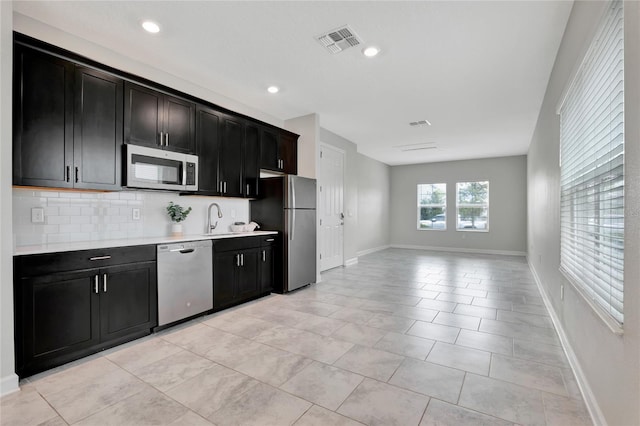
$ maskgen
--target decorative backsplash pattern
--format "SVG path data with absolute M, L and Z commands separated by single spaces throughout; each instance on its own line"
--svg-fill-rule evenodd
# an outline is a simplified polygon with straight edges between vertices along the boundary
M 221 206 L 224 216 L 220 219 L 217 230 L 228 233 L 230 225 L 237 221 L 249 222 L 249 200 L 212 197 L 186 196 L 181 197 L 174 193 L 141 191 L 103 192 L 83 192 L 17 188 L 13 188 L 13 220 L 14 246 L 26 246 L 38 244 L 149 237 L 170 236 L 170 221 L 165 210 L 170 200 L 186 207 L 192 206 L 193 210 L 183 224 L 185 234 L 200 234 L 205 232 L 207 207 L 211 202 L 216 202 Z M 31 209 L 35 207 L 44 208 L 44 223 L 31 223 Z M 139 209 L 139 219 L 134 219 L 134 209 Z

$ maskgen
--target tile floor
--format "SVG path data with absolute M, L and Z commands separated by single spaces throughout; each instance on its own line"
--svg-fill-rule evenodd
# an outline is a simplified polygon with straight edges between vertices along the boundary
M 21 381 L 21 391 L 2 398 L 0 418 L 2 425 L 250 425 L 513 425 L 591 425 L 590 417 L 524 258 L 391 249 L 361 257 L 359 264 L 322 273 L 322 282 L 285 296 L 274 295 L 176 327 Z

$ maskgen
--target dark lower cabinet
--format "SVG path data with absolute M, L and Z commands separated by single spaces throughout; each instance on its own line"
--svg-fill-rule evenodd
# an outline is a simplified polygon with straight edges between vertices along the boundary
M 273 257 L 270 245 L 262 246 L 264 237 L 239 237 L 229 239 L 213 240 L 214 251 L 213 256 L 214 292 L 214 310 L 218 310 L 242 303 L 256 297 L 270 293 L 273 276 Z M 266 238 L 274 241 L 276 238 Z
M 261 244 L 259 264 L 260 264 L 260 291 L 263 293 L 271 292 L 274 287 L 274 281 L 275 277 L 274 268 L 274 254 L 277 238 L 273 235 L 268 237 L 263 237 Z
M 14 261 L 14 276 L 16 363 L 17 375 L 25 377 L 150 333 L 152 328 L 157 324 L 156 267 L 154 246 L 139 246 L 141 253 L 131 257 L 135 262 L 117 266 L 118 258 L 127 258 L 136 248 L 102 250 L 98 252 L 84 251 L 42 255 L 16 257 Z M 82 268 L 95 262 L 103 267 Z M 78 270 L 65 270 L 71 266 L 76 266 Z M 150 260 L 136 262 L 136 258 Z

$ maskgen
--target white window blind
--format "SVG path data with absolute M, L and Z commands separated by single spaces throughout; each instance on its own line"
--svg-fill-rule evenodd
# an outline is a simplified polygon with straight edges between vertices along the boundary
M 617 1 L 612 3 L 602 20 L 592 43 L 560 109 L 561 199 L 561 272 L 592 301 L 597 310 L 601 308 L 622 326 L 623 320 L 624 212 L 624 117 L 623 2 Z

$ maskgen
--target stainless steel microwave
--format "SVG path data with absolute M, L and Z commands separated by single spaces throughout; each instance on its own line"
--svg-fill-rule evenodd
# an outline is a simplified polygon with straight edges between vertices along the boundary
M 125 144 L 126 165 L 124 172 L 124 186 L 132 188 L 154 189 L 188 191 L 198 191 L 198 160 L 197 156 L 141 146 Z

